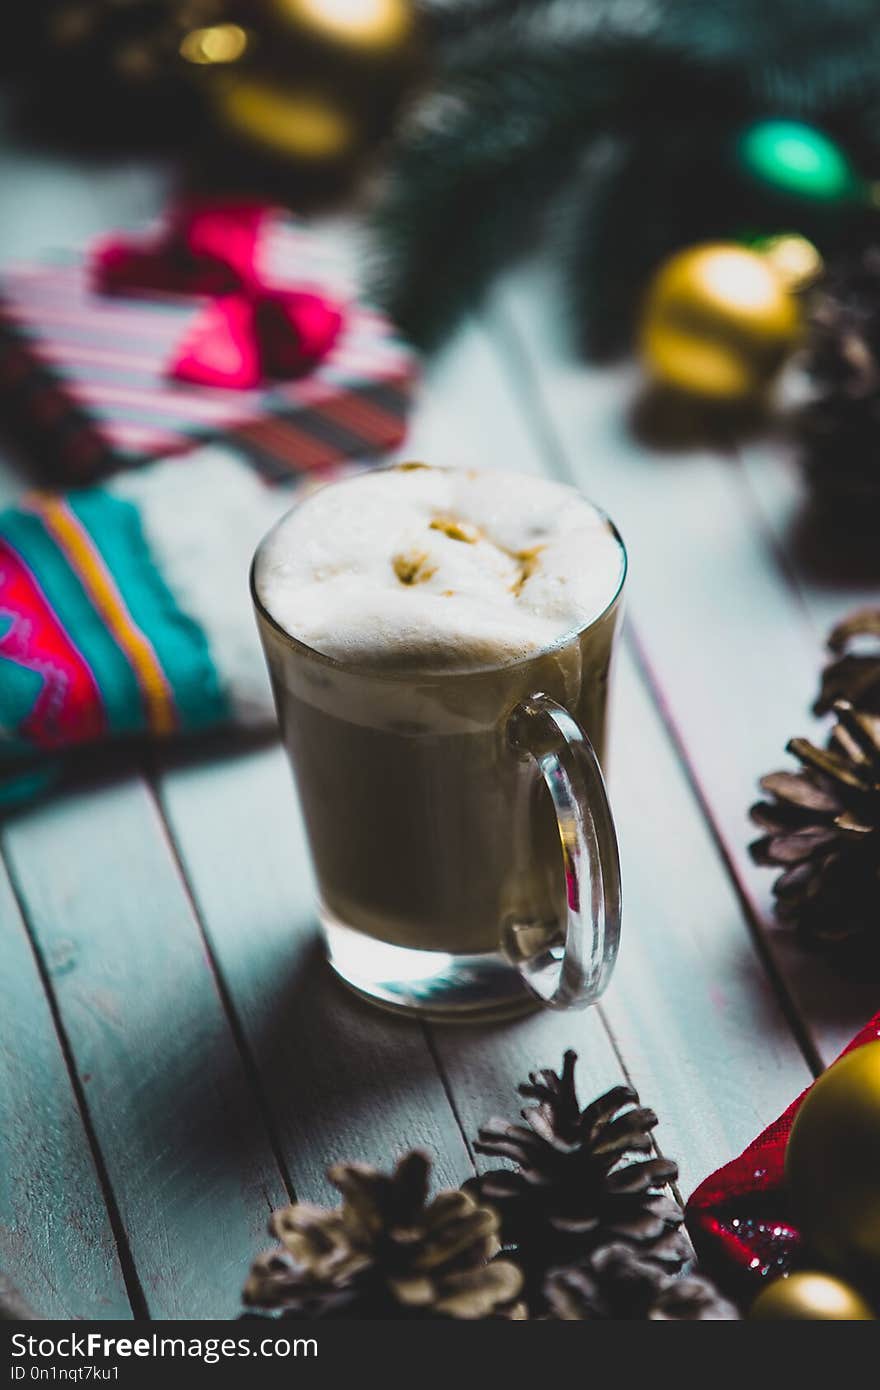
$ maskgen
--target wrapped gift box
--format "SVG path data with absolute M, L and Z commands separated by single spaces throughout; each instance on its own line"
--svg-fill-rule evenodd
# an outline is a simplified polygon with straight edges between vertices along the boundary
M 323 235 L 288 220 L 269 231 L 261 252 L 267 276 L 276 284 L 316 289 L 343 299 L 347 307 L 345 327 L 331 354 L 316 369 L 297 379 L 248 391 L 188 385 L 168 379 L 165 366 L 206 301 L 201 297 L 118 298 L 96 293 L 92 287 L 88 251 L 61 253 L 38 263 L 17 264 L 0 279 L 0 393 L 5 417 L 58 480 L 76 483 L 156 457 L 181 454 L 208 440 L 228 439 L 272 478 L 394 448 L 404 437 L 406 414 L 417 375 L 416 357 L 379 313 L 361 304 L 343 258 Z

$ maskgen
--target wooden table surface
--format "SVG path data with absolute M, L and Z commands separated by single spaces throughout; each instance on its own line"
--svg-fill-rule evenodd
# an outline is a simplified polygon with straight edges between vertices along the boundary
M 439 1028 L 388 1018 L 353 999 L 332 981 L 316 947 L 311 875 L 289 772 L 277 743 L 246 747 L 229 738 L 137 766 L 102 763 L 72 791 L 8 819 L 0 836 L 0 1267 L 45 1316 L 231 1318 L 251 1257 L 266 1244 L 266 1216 L 291 1195 L 320 1203 L 333 1196 L 323 1170 L 335 1158 L 380 1162 L 414 1144 L 434 1152 L 438 1185 L 456 1184 L 473 1172 L 472 1136 L 488 1114 L 516 1114 L 515 1085 L 533 1065 L 557 1065 L 566 1046 L 578 1049 L 584 1100 L 627 1076 L 659 1115 L 658 1146 L 680 1163 L 682 1194 L 739 1149 L 828 1062 L 878 1004 L 875 989 L 841 980 L 771 924 L 770 875 L 749 863 L 747 812 L 758 775 L 783 764 L 787 737 L 812 728 L 809 712 L 828 624 L 872 592 L 848 555 L 849 580 L 803 534 L 798 473 L 777 445 L 758 444 L 736 453 L 650 451 L 634 443 L 627 421 L 639 380 L 635 369 L 591 371 L 572 358 L 552 270 L 530 267 L 508 276 L 430 368 L 404 454 L 431 460 L 539 472 L 580 485 L 617 520 L 631 552 L 628 617 L 615 690 L 609 777 L 623 854 L 624 936 L 616 976 L 600 1008 L 485 1027 Z M 149 166 L 87 166 L 8 149 L 0 162 L 0 246 L 4 260 L 141 220 L 161 206 L 165 179 Z M 26 481 L 10 459 L 2 483 L 7 498 Z

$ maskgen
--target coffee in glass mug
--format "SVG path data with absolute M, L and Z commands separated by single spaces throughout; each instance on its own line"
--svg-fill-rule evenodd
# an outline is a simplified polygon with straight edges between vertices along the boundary
M 320 893 L 319 913 L 332 966 L 350 988 L 387 1007 L 450 1020 L 514 1012 L 537 1000 L 558 1007 L 584 1006 L 600 996 L 616 957 L 620 923 L 620 885 L 616 838 L 599 764 L 604 756 L 609 677 L 620 616 L 627 555 L 609 518 L 574 489 L 549 480 L 502 473 L 403 464 L 350 476 L 312 493 L 285 515 L 259 544 L 252 569 L 252 591 L 283 737 L 294 770 Z

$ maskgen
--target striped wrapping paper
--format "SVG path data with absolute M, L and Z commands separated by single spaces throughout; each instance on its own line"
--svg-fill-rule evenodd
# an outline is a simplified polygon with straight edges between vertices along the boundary
M 212 446 L 193 452 L 183 469 L 175 458 L 117 475 L 103 485 L 60 493 L 34 493 L 0 515 L 0 804 L 17 804 L 49 786 L 65 768 L 65 755 L 78 748 L 124 738 L 164 738 L 225 725 L 272 725 L 275 714 L 247 586 L 249 562 L 259 538 L 302 491 L 329 476 L 321 471 L 295 488 L 268 486 L 248 463 L 227 448 Z
M 406 413 L 417 376 L 416 358 L 380 314 L 359 303 L 343 259 L 324 236 L 289 220 L 267 232 L 261 251 L 261 272 L 270 283 L 316 289 L 343 299 L 348 307 L 345 329 L 331 355 L 306 377 L 256 390 L 230 390 L 173 383 L 164 374 L 165 365 L 204 304 L 203 298 L 121 299 L 95 294 L 90 287 L 87 252 L 60 253 L 45 262 L 17 265 L 0 279 L 0 387 L 7 417 L 58 478 L 77 483 L 147 459 L 182 454 L 208 439 L 229 439 L 269 477 L 278 478 L 297 470 L 325 467 L 347 457 L 367 456 L 396 446 L 404 438 Z

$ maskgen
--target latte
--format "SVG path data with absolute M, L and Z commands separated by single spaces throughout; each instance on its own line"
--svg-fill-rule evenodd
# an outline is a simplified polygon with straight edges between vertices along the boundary
M 566 923 L 568 885 L 557 816 L 533 764 L 515 751 L 507 734 L 513 712 L 538 691 L 570 712 L 602 758 L 609 672 L 626 556 L 611 522 L 574 489 L 536 478 L 403 465 L 351 477 L 309 495 L 273 528 L 257 550 L 251 580 L 284 742 L 294 767 L 321 894 L 321 914 L 333 964 L 342 976 L 372 997 L 408 1000 L 391 986 L 397 966 L 389 964 L 381 991 L 368 982 L 361 968 L 365 941 L 404 949 L 410 970 L 414 952 L 439 962 L 467 960 L 465 999 L 484 997 L 487 979 L 501 979 L 501 996 L 521 1002 L 524 991 L 516 971 L 499 954 L 502 941 L 551 941 Z M 448 979 L 431 991 L 432 1007 L 457 1007 L 462 990 Z

